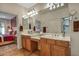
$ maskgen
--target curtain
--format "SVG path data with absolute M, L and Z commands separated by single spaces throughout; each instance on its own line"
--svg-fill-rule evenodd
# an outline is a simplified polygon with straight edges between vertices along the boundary
M 4 29 L 4 23 L 0 21 L 0 35 L 4 34 L 5 30 L 4 31 L 5 27 Z

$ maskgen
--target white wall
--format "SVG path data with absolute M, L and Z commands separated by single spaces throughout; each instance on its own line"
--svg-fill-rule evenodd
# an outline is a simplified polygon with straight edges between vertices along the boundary
M 73 11 L 77 11 L 77 12 L 73 17 L 72 21 L 71 22 L 71 29 L 70 33 L 71 37 L 71 54 L 77 56 L 78 55 L 79 57 L 79 32 L 73 32 L 73 21 L 79 20 L 79 2 L 78 4 L 76 3 L 72 3 L 74 4 L 69 4 L 69 11 L 72 12 Z M 77 19 L 74 18 L 77 17 Z

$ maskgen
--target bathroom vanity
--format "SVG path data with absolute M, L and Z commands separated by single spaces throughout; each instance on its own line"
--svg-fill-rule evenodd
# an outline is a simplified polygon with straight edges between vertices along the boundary
M 67 56 L 71 55 L 70 52 L 71 54 L 70 49 L 71 51 L 70 44 L 70 37 L 66 36 L 64 37 L 60 35 L 59 34 L 54 36 L 55 35 L 48 35 L 50 34 L 41 36 L 40 40 L 39 44 L 40 42 L 40 55 L 43 56 Z M 59 36 L 58 37 L 58 35 L 59 35 Z
M 70 44 L 70 37 L 64 37 L 58 36 L 46 35 L 44 34 L 40 36 L 31 34 L 30 35 L 28 34 L 26 35 L 22 35 L 22 42 L 23 48 L 24 48 L 29 51 L 31 52 L 39 50 L 40 52 L 40 56 L 67 56 L 71 55 L 70 52 L 71 54 L 70 49 L 71 51 Z
M 65 41 L 53 39 L 45 38 L 41 38 L 40 43 L 40 52 L 41 50 L 40 55 L 43 56 L 69 56 L 70 54 L 70 47 L 68 46 L 70 46 L 68 41 Z

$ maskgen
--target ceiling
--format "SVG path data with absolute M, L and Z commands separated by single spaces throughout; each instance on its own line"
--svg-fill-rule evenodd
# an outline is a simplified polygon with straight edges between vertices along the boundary
M 4 19 L 11 20 L 14 16 L 15 18 L 15 15 L 4 12 L 0 11 L 0 19 Z
M 19 3 L 17 4 L 28 9 L 29 8 L 30 8 L 38 3 Z

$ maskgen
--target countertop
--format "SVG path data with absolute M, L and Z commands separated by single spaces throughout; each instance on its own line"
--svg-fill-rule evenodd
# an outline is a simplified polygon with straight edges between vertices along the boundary
M 31 38 L 35 39 L 40 40 L 40 38 L 45 38 L 58 40 L 68 41 L 72 41 L 70 39 L 70 36 L 65 36 L 63 37 L 61 33 L 55 33 L 57 34 L 53 33 L 48 33 L 40 34 L 36 33 L 30 34 L 26 33 L 22 33 L 22 35 L 26 35 L 31 36 Z
M 71 41 L 69 36 L 61 37 L 63 36 L 55 36 L 45 35 L 47 36 L 43 35 L 45 36 L 41 36 L 41 38 L 45 38 L 57 40 L 67 41 Z

